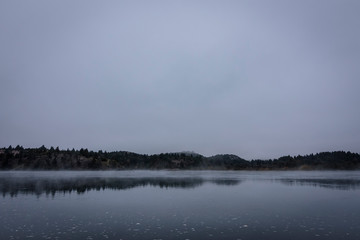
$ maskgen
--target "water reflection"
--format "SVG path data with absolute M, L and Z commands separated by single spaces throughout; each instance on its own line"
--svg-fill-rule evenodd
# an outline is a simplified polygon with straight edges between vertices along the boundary
M 329 173 L 323 172 L 320 174 L 316 172 L 308 173 L 297 172 L 277 174 L 273 172 L 262 172 L 258 173 L 250 172 L 228 172 L 216 171 L 212 172 L 192 171 L 151 171 L 95 172 L 50 172 L 45 171 L 43 172 L 0 172 L 0 193 L 4 196 L 8 195 L 13 197 L 19 194 L 34 194 L 40 196 L 41 194 L 54 195 L 57 193 L 76 193 L 81 194 L 93 190 L 103 190 L 107 189 L 116 190 L 125 190 L 140 187 L 145 187 L 149 186 L 163 188 L 167 188 L 190 189 L 200 187 L 206 183 L 220 186 L 229 187 L 236 186 L 245 181 L 263 181 L 285 184 L 291 186 L 298 186 L 317 187 L 342 190 L 349 190 L 360 189 L 360 178 L 357 174 L 353 175 L 345 174 L 339 174 L 335 172 Z
M 0 227 L 1 239 L 137 239 L 245 239 L 249 240 L 262 239 L 290 239 L 294 240 L 311 239 L 336 240 L 341 239 L 360 240 L 360 212 L 358 205 L 360 194 L 360 172 L 335 172 L 245 171 L 115 171 L 110 172 L 100 171 L 88 172 L 66 171 L 20 172 L 0 172 L 0 191 L 4 197 L 0 197 Z M 337 191 L 333 189 L 343 189 L 347 190 L 357 188 L 353 191 Z
M 59 192 L 64 193 L 70 193 L 75 192 L 79 194 L 94 190 L 103 190 L 107 189 L 116 190 L 124 190 L 139 187 L 153 186 L 163 188 L 179 188 L 186 189 L 195 188 L 200 186 L 207 182 L 219 185 L 234 186 L 240 183 L 240 180 L 228 179 L 223 179 L 207 180 L 203 178 L 197 177 L 178 178 L 168 177 L 123 178 L 86 177 L 72 178 L 31 178 L 27 177 L 21 178 L 18 177 L 14 178 L 8 178 L 0 177 L 0 191 L 3 196 L 9 195 L 13 197 L 20 193 L 21 194 L 33 194 L 40 195 L 44 193 L 47 195 L 54 195 Z
M 333 189 L 342 190 L 352 190 L 359 189 L 360 187 L 360 180 L 356 179 L 281 179 L 280 182 L 284 184 L 292 186 L 296 185 L 297 186 L 306 186 L 317 187 Z
M 205 182 L 200 178 L 101 178 L 97 177 L 91 178 L 73 178 L 69 179 L 55 178 L 51 178 L 47 179 L 43 178 L 13 178 L 8 179 L 0 178 L 0 191 L 4 197 L 8 194 L 11 196 L 15 196 L 19 193 L 26 194 L 33 194 L 40 195 L 44 193 L 53 195 L 58 192 L 68 193 L 75 192 L 80 194 L 92 190 L 103 190 L 107 189 L 118 190 L 123 190 L 137 187 L 154 186 L 162 188 L 194 188 L 203 184 Z
M 211 182 L 217 185 L 232 186 L 234 186 L 240 184 L 241 181 L 237 179 L 213 179 Z

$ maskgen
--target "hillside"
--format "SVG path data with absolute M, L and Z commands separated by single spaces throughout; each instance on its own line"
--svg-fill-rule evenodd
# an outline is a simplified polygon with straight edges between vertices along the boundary
M 332 152 L 325 152 L 296 157 L 286 156 L 271 160 L 254 160 L 248 161 L 235 155 L 227 154 L 218 155 L 207 157 L 194 153 L 183 152 L 177 153 L 164 153 L 152 155 L 146 155 L 123 151 L 106 152 L 100 151 L 96 152 L 85 149 L 75 150 L 62 150 L 52 147 L 49 149 L 43 146 L 39 148 L 24 148 L 20 146 L 13 148 L 10 146 L 7 148 L 0 148 L 0 170 L 31 170 L 35 169 L 42 170 L 87 170 L 126 169 L 201 169 L 224 170 L 321 170 L 332 169 L 347 170 L 360 169 L 360 154 L 342 151 Z

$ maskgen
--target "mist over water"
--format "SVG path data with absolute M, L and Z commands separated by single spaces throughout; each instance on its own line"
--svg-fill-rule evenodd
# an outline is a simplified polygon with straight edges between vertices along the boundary
M 183 188 L 183 189 L 200 187 L 205 184 L 213 184 L 227 186 L 235 186 L 245 181 L 273 181 L 293 186 L 307 186 L 331 188 L 347 190 L 360 188 L 360 179 L 357 175 L 357 172 L 344 174 L 344 172 L 318 172 L 293 172 L 288 173 L 282 172 L 264 172 L 260 175 L 250 171 L 243 171 L 239 173 L 235 171 L 221 172 L 223 171 L 79 171 L 8 171 L 0 173 L 0 193 L 4 196 L 9 195 L 13 197 L 19 194 L 32 194 L 39 195 L 44 194 L 53 196 L 57 193 L 70 193 L 75 192 L 79 194 L 95 190 L 125 190 L 140 187 Z
M 0 173 L 0 232 L 4 239 L 142 239 L 360 239 L 360 211 L 358 207 L 360 196 L 360 171 L 326 171 L 322 172 L 274 171 L 265 172 L 245 171 L 70 171 L 10 171 Z

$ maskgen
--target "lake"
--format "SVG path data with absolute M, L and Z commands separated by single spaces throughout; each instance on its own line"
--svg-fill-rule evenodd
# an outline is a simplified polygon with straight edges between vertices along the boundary
M 36 171 L 5 171 L 0 174 L 0 239 L 176 239 L 240 239 L 244 240 L 259 239 L 360 239 L 360 171 Z

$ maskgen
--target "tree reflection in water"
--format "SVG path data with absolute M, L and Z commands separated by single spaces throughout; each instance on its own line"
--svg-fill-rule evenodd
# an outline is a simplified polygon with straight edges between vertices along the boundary
M 80 178 L 73 178 L 69 179 L 61 178 L 51 178 L 47 179 L 43 178 L 0 178 L 0 191 L 4 197 L 8 194 L 11 196 L 15 196 L 19 193 L 24 194 L 33 194 L 40 195 L 44 193 L 54 195 L 58 192 L 69 193 L 76 192 L 80 194 L 92 190 L 103 190 L 107 189 L 116 190 L 124 190 L 138 187 L 153 186 L 163 188 L 194 188 L 203 184 L 204 180 L 200 178 L 113 178 L 87 177 L 83 178 L 79 177 Z
M 352 190 L 359 189 L 360 187 L 360 180 L 354 179 L 281 179 L 280 182 L 287 185 L 307 186 L 318 187 L 334 189 L 341 190 Z
M 157 187 L 165 189 L 170 188 L 176 188 L 189 189 L 199 187 L 206 183 L 222 186 L 235 186 L 247 180 L 254 180 L 251 173 L 238 173 L 220 174 L 216 172 L 201 175 L 194 171 L 189 175 L 184 174 L 190 172 L 166 172 L 168 173 L 154 171 L 150 172 L 127 172 L 121 173 L 115 172 L 115 176 L 105 172 L 49 172 L 45 171 L 43 172 L 3 172 L 0 176 L 0 192 L 4 197 L 8 195 L 15 198 L 18 194 L 34 194 L 38 196 L 44 194 L 53 196 L 57 193 L 76 193 L 80 194 L 94 190 L 103 190 L 107 189 L 114 190 L 126 190 L 138 187 Z M 360 178 L 332 178 L 300 177 L 294 174 L 294 177 L 275 177 L 266 171 L 258 175 L 266 178 L 256 178 L 256 181 L 268 181 L 271 179 L 272 182 L 285 184 L 291 186 L 295 185 L 300 186 L 320 187 L 331 189 L 345 190 L 360 189 Z M 270 178 L 266 177 L 273 176 Z

